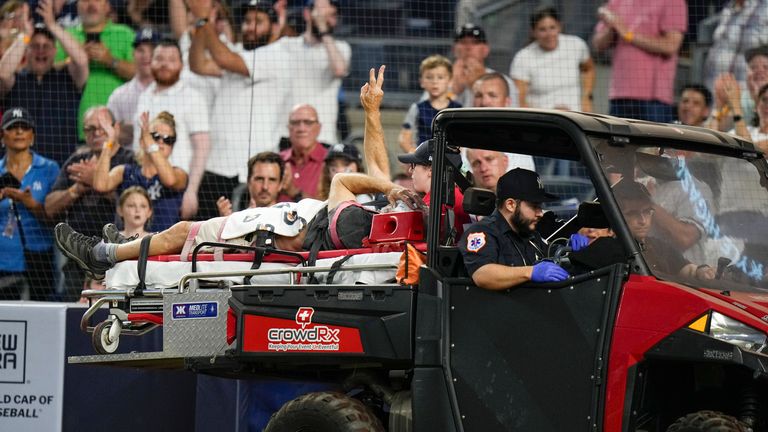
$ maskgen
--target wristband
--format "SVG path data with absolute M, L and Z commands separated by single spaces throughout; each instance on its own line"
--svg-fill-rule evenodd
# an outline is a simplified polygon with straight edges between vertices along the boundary
M 622 35 L 622 39 L 626 42 L 631 44 L 634 39 L 634 34 L 632 31 L 628 31 Z
M 111 63 L 111 67 L 113 70 L 116 69 L 119 62 L 119 60 L 117 58 L 113 58 L 112 62 Z
M 200 28 L 204 26 L 209 22 L 208 18 L 201 18 L 197 20 L 194 25 L 195 28 Z
M 108 141 L 104 143 L 104 148 L 111 150 L 113 148 L 114 144 L 112 141 Z
M 23 34 L 19 34 L 18 38 L 24 45 L 28 45 L 30 42 L 31 41 L 31 37 L 29 35 Z

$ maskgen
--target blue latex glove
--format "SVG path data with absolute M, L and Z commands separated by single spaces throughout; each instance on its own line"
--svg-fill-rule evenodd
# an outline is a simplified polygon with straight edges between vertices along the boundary
M 585 248 L 589 245 L 589 239 L 585 236 L 577 233 L 571 235 L 569 241 L 569 245 L 572 251 L 578 251 Z
M 549 261 L 541 261 L 533 266 L 531 280 L 537 283 L 562 281 L 566 279 L 570 276 L 568 272 L 561 267 Z

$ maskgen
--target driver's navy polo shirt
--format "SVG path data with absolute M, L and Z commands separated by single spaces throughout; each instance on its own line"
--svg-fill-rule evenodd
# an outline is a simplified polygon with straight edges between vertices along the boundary
M 522 237 L 515 232 L 497 209 L 489 216 L 474 224 L 467 229 L 461 239 L 458 246 L 463 258 L 465 266 L 470 278 L 476 270 L 485 265 L 494 263 L 511 266 L 531 266 L 546 256 L 546 245 L 536 231 L 529 237 Z

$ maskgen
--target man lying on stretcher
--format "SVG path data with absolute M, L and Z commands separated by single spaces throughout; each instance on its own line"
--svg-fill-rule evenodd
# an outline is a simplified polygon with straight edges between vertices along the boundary
M 389 161 L 385 146 L 379 110 L 383 94 L 382 88 L 385 67 L 381 66 L 377 75 L 371 68 L 369 80 L 361 89 L 360 98 L 365 111 L 364 155 L 369 174 L 341 173 L 333 177 L 327 202 L 305 199 L 297 203 L 282 203 L 266 208 L 253 208 L 234 213 L 228 217 L 220 217 L 201 222 L 180 222 L 168 229 L 154 235 L 150 241 L 149 255 L 177 254 L 203 242 L 219 242 L 237 245 L 252 245 L 258 231 L 269 232 L 268 244 L 280 250 L 293 251 L 342 248 L 361 248 L 363 239 L 367 237 L 371 229 L 372 212 L 354 204 L 356 194 L 383 193 L 393 206 L 399 200 L 412 209 L 426 209 L 420 197 L 413 192 L 390 182 Z M 107 271 L 118 262 L 139 258 L 140 239 L 121 244 L 83 235 L 75 231 L 64 222 L 55 227 L 54 235 L 56 243 L 65 254 L 76 262 L 93 278 L 102 279 Z

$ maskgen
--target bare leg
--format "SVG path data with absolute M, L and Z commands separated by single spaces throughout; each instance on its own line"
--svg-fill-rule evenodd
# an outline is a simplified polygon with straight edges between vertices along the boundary
M 174 225 L 170 228 L 166 230 L 154 235 L 151 240 L 149 250 L 149 255 L 177 254 L 181 252 L 193 222 L 182 221 Z M 136 259 L 139 257 L 141 238 L 127 243 L 119 245 L 116 252 L 117 262 L 122 261 Z

